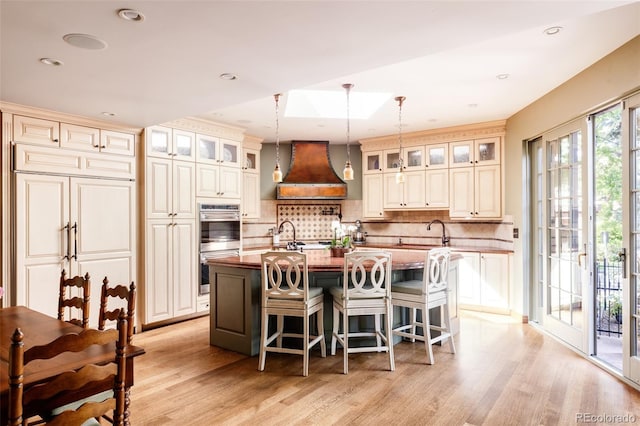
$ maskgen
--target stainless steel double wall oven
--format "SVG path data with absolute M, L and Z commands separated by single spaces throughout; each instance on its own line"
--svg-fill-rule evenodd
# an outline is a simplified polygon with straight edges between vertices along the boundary
M 199 220 L 200 250 L 199 254 L 200 262 L 200 267 L 199 294 L 204 295 L 210 293 L 209 272 L 209 268 L 206 262 L 208 259 L 239 255 L 241 240 L 241 235 L 240 206 L 233 204 L 199 204 Z

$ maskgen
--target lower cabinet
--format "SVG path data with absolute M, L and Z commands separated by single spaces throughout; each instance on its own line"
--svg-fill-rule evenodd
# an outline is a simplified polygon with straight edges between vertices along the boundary
M 500 253 L 459 252 L 463 257 L 459 262 L 459 292 L 458 299 L 461 308 L 500 313 L 509 313 L 509 255 Z
M 195 247 L 196 229 L 196 221 L 189 219 L 177 220 L 153 219 L 148 221 L 146 237 L 147 252 L 146 257 L 145 324 L 167 320 L 176 317 L 196 313 L 198 270 L 199 263 Z

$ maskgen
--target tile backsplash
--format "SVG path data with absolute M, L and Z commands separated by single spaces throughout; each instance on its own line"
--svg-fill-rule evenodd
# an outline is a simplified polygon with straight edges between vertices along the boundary
M 440 219 L 445 223 L 447 235 L 450 239 L 451 246 L 493 248 L 503 250 L 513 250 L 513 219 L 507 215 L 500 221 L 463 221 L 450 219 L 447 211 L 387 211 L 384 218 L 377 220 L 362 220 L 363 231 L 366 232 L 366 242 L 374 244 L 397 244 L 400 238 L 404 244 L 438 245 L 440 241 L 442 231 L 440 226 L 435 226 L 430 230 L 426 230 L 426 224 L 433 219 Z M 326 241 L 332 239 L 331 222 L 338 219 L 341 213 L 343 224 L 352 225 L 358 219 L 362 219 L 362 200 L 342 200 L 333 202 L 306 200 L 304 204 L 279 200 L 261 200 L 261 219 L 243 222 L 243 246 L 246 250 L 271 246 L 271 236 L 270 231 L 284 220 L 290 220 L 296 228 L 296 238 L 305 242 Z M 284 225 L 280 241 L 287 241 L 293 239 L 293 233 L 290 225 Z
M 333 236 L 331 225 L 333 221 L 340 220 L 342 216 L 340 204 L 277 204 L 277 223 L 279 224 L 286 220 L 290 221 L 294 224 L 296 233 L 296 239 L 314 241 L 330 240 Z M 285 225 L 280 237 L 282 241 L 289 241 L 293 239 L 293 232 L 290 225 Z

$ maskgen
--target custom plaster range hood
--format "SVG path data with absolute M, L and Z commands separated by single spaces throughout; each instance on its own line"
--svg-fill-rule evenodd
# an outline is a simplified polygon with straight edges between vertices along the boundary
M 285 200 L 296 199 L 345 199 L 347 195 L 347 185 L 336 173 L 331 164 L 329 153 L 329 141 L 292 141 L 292 146 L 290 167 L 282 182 L 277 185 L 277 199 Z

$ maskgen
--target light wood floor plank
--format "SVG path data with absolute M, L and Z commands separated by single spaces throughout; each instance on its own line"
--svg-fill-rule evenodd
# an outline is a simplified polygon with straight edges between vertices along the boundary
M 461 320 L 461 332 L 456 338 L 457 355 L 448 354 L 448 346 L 434 348 L 435 365 L 426 365 L 424 346 L 420 343 L 403 342 L 395 346 L 396 372 L 388 371 L 388 356 L 383 353 L 352 354 L 349 359 L 349 375 L 342 375 L 342 353 L 324 358 L 316 351 L 312 354 L 308 378 L 302 377 L 302 360 L 300 356 L 268 353 L 265 372 L 257 371 L 258 359 L 209 346 L 209 318 L 201 318 L 136 334 L 133 342 L 145 348 L 148 353 L 136 361 L 135 384 L 131 393 L 131 416 L 134 425 L 321 425 L 338 424 L 371 425 L 557 425 L 576 424 L 577 413 L 620 415 L 634 415 L 640 424 L 640 393 L 530 326 L 513 322 L 506 317 L 465 312 Z

